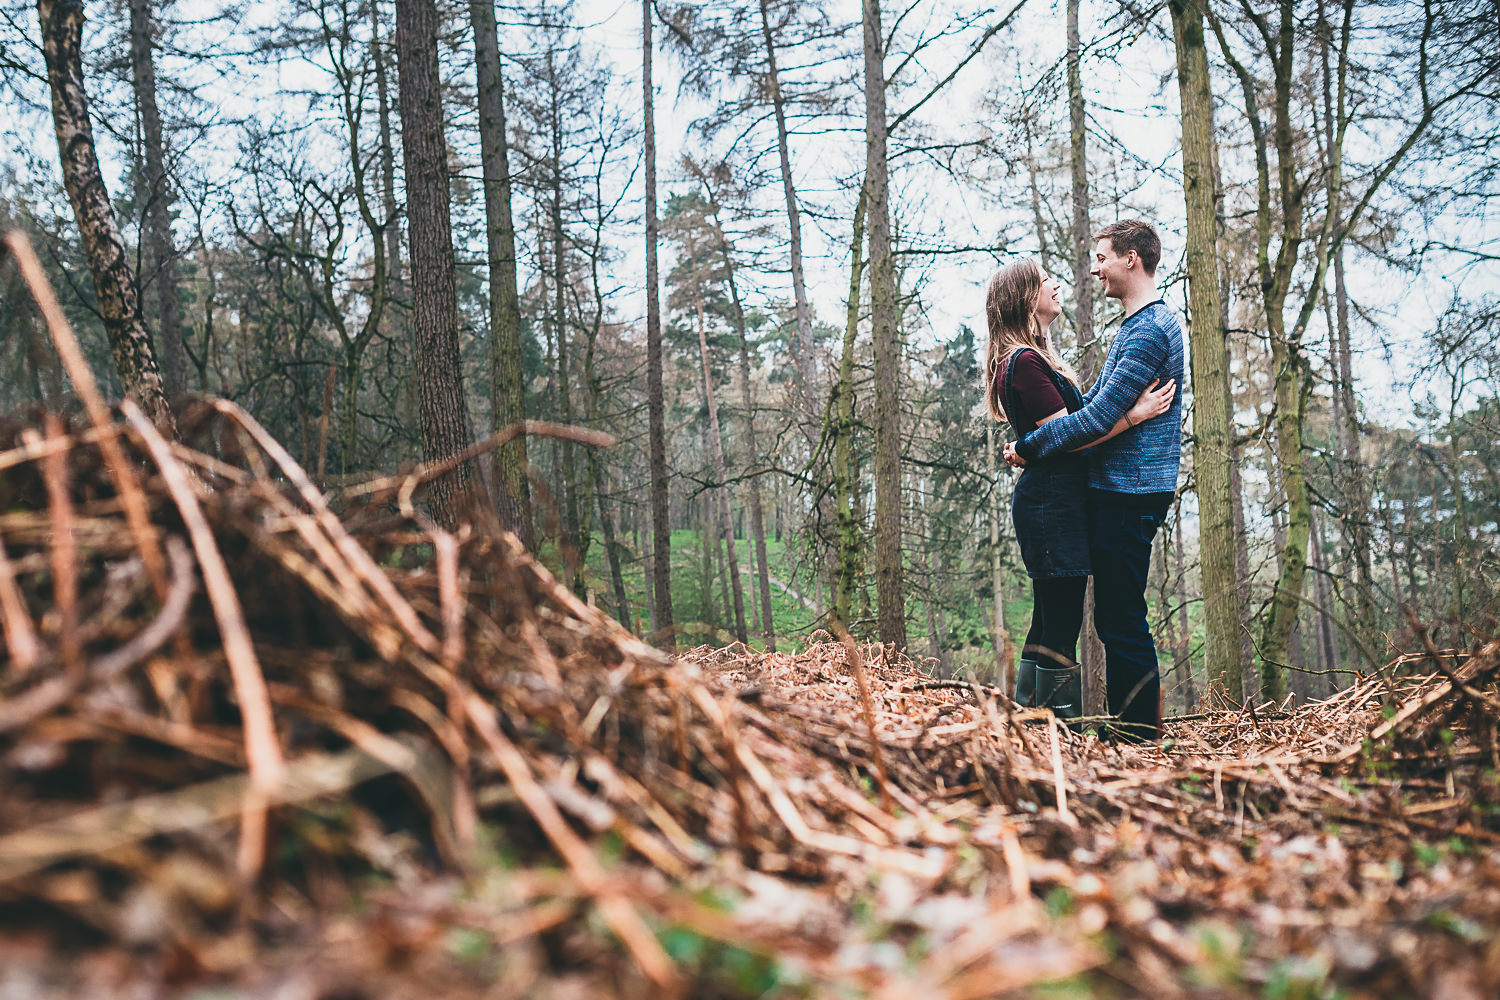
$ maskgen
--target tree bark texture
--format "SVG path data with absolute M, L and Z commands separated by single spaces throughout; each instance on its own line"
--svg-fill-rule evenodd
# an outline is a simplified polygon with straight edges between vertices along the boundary
M 1318 606 L 1315 612 L 1317 625 L 1316 634 L 1325 670 L 1332 671 L 1342 667 L 1342 654 L 1332 615 L 1333 593 L 1328 562 L 1320 529 L 1320 518 L 1315 515 L 1312 522 L 1311 559 L 1315 572 L 1314 591 Z M 1337 674 L 1329 673 L 1312 679 L 1311 694 L 1314 698 L 1324 697 L 1336 689 Z
M 610 508 L 602 464 L 593 448 L 587 452 L 587 463 L 590 473 L 602 531 L 611 586 L 618 619 L 628 629 L 635 631 L 635 624 L 624 582 L 615 522 Z
M 1337 77 L 1338 98 L 1332 137 L 1328 144 L 1326 183 L 1331 202 L 1316 236 L 1314 264 L 1296 320 L 1288 330 L 1285 311 L 1305 236 L 1303 223 L 1308 183 L 1298 177 L 1298 138 L 1292 125 L 1296 11 L 1292 0 L 1278 3 L 1279 24 L 1274 32 L 1266 15 L 1245 8 L 1264 42 L 1274 72 L 1270 144 L 1275 144 L 1278 211 L 1273 216 L 1268 138 L 1259 112 L 1259 84 L 1236 56 L 1217 20 L 1213 25 L 1228 64 L 1239 79 L 1254 142 L 1257 171 L 1256 251 L 1259 282 L 1272 352 L 1272 374 L 1275 381 L 1277 446 L 1287 503 L 1286 539 L 1280 557 L 1280 568 L 1260 642 L 1262 686 L 1272 698 L 1284 690 L 1285 678 L 1280 664 L 1286 663 L 1290 633 L 1299 612 L 1306 569 L 1311 512 L 1302 456 L 1304 362 L 1300 340 L 1320 298 L 1330 253 L 1340 246 L 1349 225 L 1430 120 L 1431 108 L 1424 88 L 1422 123 L 1377 173 L 1362 200 L 1336 233 L 1335 225 L 1342 182 L 1342 145 L 1345 129 L 1344 109 L 1348 43 L 1351 32 L 1352 0 L 1345 0 Z M 1279 227 L 1279 245 L 1273 262 L 1270 249 L 1273 227 Z
M 757 440 L 755 414 L 750 383 L 750 354 L 743 306 L 739 296 L 734 264 L 729 243 L 716 214 L 714 220 L 718 243 L 723 256 L 726 282 L 730 293 L 732 312 L 738 343 L 737 355 L 741 402 L 744 415 L 747 453 L 747 464 L 754 465 L 762 461 Z M 776 645 L 769 578 L 763 504 L 759 477 L 751 476 L 747 485 L 749 497 L 750 531 L 755 550 L 757 581 L 761 616 L 760 625 L 766 650 L 775 651 Z
M 646 254 L 648 430 L 654 555 L 653 576 L 656 616 L 655 642 L 669 652 L 675 649 L 674 623 L 670 585 L 670 538 L 669 501 L 665 447 L 663 369 L 658 260 L 658 229 L 654 106 L 652 16 L 652 0 L 642 0 L 642 53 L 643 63 Z
M 126 394 L 135 399 L 158 427 L 175 437 L 176 426 L 142 314 L 139 290 L 100 170 L 92 132 L 82 69 L 81 35 L 84 19 L 83 4 L 74 0 L 38 0 L 37 6 L 64 184 L 81 234 L 113 360 Z
M 719 530 L 727 546 L 727 570 L 732 596 L 735 636 L 742 644 L 748 641 L 744 608 L 743 589 L 739 574 L 739 568 L 727 482 L 728 478 L 706 336 L 706 326 L 701 292 L 696 299 L 698 335 L 704 382 L 704 391 L 708 417 L 709 455 L 718 484 L 714 491 L 717 508 Z
M 363 148 L 361 126 L 364 113 L 363 92 L 365 81 L 364 68 L 350 60 L 349 23 L 330 24 L 324 21 L 325 42 L 331 53 L 337 53 L 332 63 L 339 86 L 339 101 L 344 123 L 352 189 L 360 219 L 371 237 L 371 270 L 368 285 L 369 308 L 356 331 L 351 334 L 344 307 L 334 281 L 344 247 L 336 239 L 324 249 L 318 262 L 318 287 L 324 311 L 339 338 L 344 350 L 344 389 L 341 464 L 346 473 L 355 465 L 358 434 L 358 405 L 365 353 L 383 325 L 390 296 L 389 249 L 382 235 L 393 216 L 387 212 L 385 222 L 376 217 L 367 156 Z
M 380 12 L 381 6 L 380 0 L 370 0 L 371 28 L 371 55 L 377 86 L 377 107 L 383 211 L 386 215 L 382 233 L 387 246 L 386 257 L 391 282 L 399 284 L 401 280 L 400 245 L 400 228 L 395 191 L 394 147 L 391 124 L 387 55 L 381 40 Z
M 556 348 L 556 393 L 557 411 L 563 423 L 570 424 L 573 419 L 571 392 L 572 381 L 566 296 L 568 283 L 566 247 L 567 237 L 562 221 L 563 165 L 562 110 L 559 106 L 555 54 L 550 47 L 546 55 L 550 102 L 549 115 L 550 200 L 547 206 L 553 267 L 553 301 L 552 318 Z M 582 485 L 578 476 L 574 441 L 564 438 L 561 442 L 564 526 L 567 541 L 565 563 L 568 584 L 580 598 L 587 595 L 582 573 L 591 539 L 585 525 L 587 505 L 581 503 Z
M 146 190 L 145 219 L 152 270 L 151 282 L 156 288 L 158 334 L 164 390 L 170 399 L 185 391 L 185 351 L 183 339 L 181 306 L 176 275 L 176 256 L 171 227 L 173 191 L 166 173 L 162 124 L 156 98 L 156 78 L 152 50 L 153 22 L 149 0 L 129 0 L 132 77 L 140 120 Z
M 986 448 L 989 474 L 996 488 L 987 509 L 987 518 L 989 527 L 992 613 L 991 612 L 992 642 L 997 659 L 995 682 L 1007 692 L 1015 691 L 1015 668 L 1013 644 L 1007 625 L 1004 601 L 1004 577 L 1002 551 L 1002 510 L 999 494 L 1002 470 L 1009 470 L 1000 463 L 995 421 L 989 420 L 986 427 Z
M 875 476 L 876 493 L 875 540 L 878 633 L 880 641 L 904 650 L 907 644 L 902 556 L 902 498 L 900 464 L 900 347 L 896 311 L 895 277 L 888 199 L 887 129 L 883 39 L 879 0 L 863 0 L 864 78 L 866 121 L 866 178 L 876 417 Z
M 397 5 L 396 36 L 409 235 L 418 409 L 424 457 L 429 460 L 443 460 L 472 443 L 472 431 L 461 375 L 449 186 L 437 46 L 439 23 L 434 0 L 405 0 Z M 450 529 L 488 504 L 483 484 L 469 461 L 431 483 L 429 501 L 435 520 Z
M 1067 77 L 1069 98 L 1072 206 L 1072 256 L 1075 333 L 1081 352 L 1079 371 L 1083 378 L 1091 378 L 1098 369 L 1098 350 L 1094 334 L 1093 307 L 1094 280 L 1090 274 L 1093 242 L 1089 218 L 1089 190 L 1087 168 L 1086 108 L 1081 77 L 1081 51 L 1079 27 L 1079 0 L 1067 0 Z
M 769 14 L 769 0 L 758 0 L 766 55 L 767 74 L 766 79 L 777 129 L 779 163 L 789 227 L 790 266 L 793 289 L 796 326 L 796 341 L 794 349 L 804 420 L 809 434 L 815 433 L 819 422 L 818 405 L 819 395 L 815 388 L 816 371 L 810 309 L 805 288 L 799 209 L 790 165 L 788 129 L 776 58 L 776 47 Z
M 1187 235 L 1194 425 L 1194 463 L 1200 510 L 1200 553 L 1206 637 L 1206 666 L 1209 683 L 1221 683 L 1231 698 L 1243 698 L 1231 485 L 1232 438 L 1231 401 L 1216 249 L 1215 182 L 1212 172 L 1212 98 L 1203 20 L 1203 0 L 1170 0 L 1181 106 Z
M 1281 570 L 1275 585 L 1261 640 L 1261 683 L 1263 696 L 1278 700 L 1285 696 L 1287 679 L 1282 665 L 1287 663 L 1291 632 L 1300 613 L 1310 533 L 1311 511 L 1303 459 L 1303 365 L 1299 326 L 1287 331 L 1284 309 L 1303 238 L 1304 187 L 1296 176 L 1295 135 L 1291 119 L 1292 66 L 1295 50 L 1292 0 L 1281 0 L 1278 40 L 1274 56 L 1273 139 L 1277 153 L 1277 176 L 1280 199 L 1281 241 L 1274 266 L 1269 263 L 1268 237 L 1272 223 L 1268 198 L 1259 202 L 1258 223 L 1264 241 L 1259 249 L 1263 301 L 1270 338 L 1276 412 L 1276 448 L 1287 505 L 1286 535 L 1280 558 Z
M 1259 683 L 1255 668 L 1254 648 L 1251 633 L 1246 626 L 1251 614 L 1251 575 L 1249 558 L 1248 533 L 1245 519 L 1242 469 L 1244 460 L 1244 446 L 1236 443 L 1231 449 L 1230 478 L 1230 501 L 1235 543 L 1235 574 L 1238 586 L 1237 613 L 1240 654 L 1239 659 L 1242 681 L 1242 691 L 1248 693 L 1257 690 Z M 1226 349 L 1226 366 L 1231 361 Z M 1221 281 L 1221 293 L 1225 284 Z
M 1354 565 L 1354 623 L 1357 633 L 1370 634 L 1374 628 L 1373 577 L 1371 562 L 1370 499 L 1368 481 L 1360 456 L 1358 407 L 1355 399 L 1347 292 L 1345 282 L 1343 246 L 1341 242 L 1331 253 L 1337 322 L 1329 325 L 1338 380 L 1334 395 L 1341 471 L 1347 485 L 1350 516 L 1344 517 L 1345 563 Z M 1342 80 L 1336 103 L 1330 64 L 1331 27 L 1327 21 L 1324 0 L 1319 0 L 1318 9 L 1323 95 L 1325 164 L 1328 168 L 1328 207 L 1335 233 L 1340 228 L 1341 202 L 1341 170 L 1336 174 L 1332 168 L 1336 157 L 1340 159 L 1338 125 L 1345 113 Z
M 525 419 L 523 375 L 521 369 L 521 320 L 519 304 L 515 233 L 512 208 L 512 182 L 508 159 L 503 85 L 495 14 L 492 0 L 470 0 L 470 21 L 475 40 L 477 72 L 477 100 L 486 222 L 490 335 L 490 388 L 494 431 L 517 424 Z M 496 451 L 495 497 L 502 526 L 515 532 L 530 551 L 536 548 L 531 511 L 526 436 L 519 435 Z
M 1176 578 L 1177 626 L 1175 630 L 1175 669 L 1178 686 L 1183 694 L 1185 706 L 1190 713 L 1198 700 L 1191 668 L 1191 636 L 1186 583 L 1186 562 L 1180 500 L 1174 512 L 1174 546 Z
M 846 626 L 851 619 L 852 599 L 863 564 L 863 548 L 860 525 L 855 515 L 854 491 L 857 487 L 853 443 L 855 424 L 854 351 L 859 319 L 864 266 L 864 250 L 867 191 L 863 184 L 856 208 L 851 241 L 851 266 L 845 328 L 838 376 L 830 409 L 833 422 L 833 469 L 838 568 L 835 577 L 835 615 Z
M 1035 111 L 1029 107 L 1022 109 L 1021 120 L 1026 149 L 1026 160 L 1033 224 L 1037 234 L 1039 259 L 1043 270 L 1051 274 L 1052 266 L 1048 237 L 1049 227 L 1042 206 L 1037 158 L 1034 148 L 1033 127 L 1035 123 Z

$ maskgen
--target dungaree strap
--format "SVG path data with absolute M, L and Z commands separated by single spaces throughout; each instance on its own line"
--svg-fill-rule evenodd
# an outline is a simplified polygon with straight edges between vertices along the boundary
M 1021 411 L 1018 398 L 1013 385 L 1013 376 L 1015 363 L 1021 355 L 1034 349 L 1023 347 L 1013 352 L 1007 360 L 1003 375 L 1002 390 L 1006 412 L 1010 416 L 1012 428 L 1016 427 L 1016 417 Z

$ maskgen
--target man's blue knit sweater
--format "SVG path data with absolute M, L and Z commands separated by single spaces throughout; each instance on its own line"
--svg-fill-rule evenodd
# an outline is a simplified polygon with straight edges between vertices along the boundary
M 1077 449 L 1107 434 L 1153 380 L 1175 379 L 1178 388 L 1168 411 L 1090 449 L 1090 487 L 1127 494 L 1163 493 L 1176 490 L 1181 454 L 1182 395 L 1185 386 L 1183 336 L 1177 318 L 1159 298 L 1126 318 L 1107 355 L 1102 371 L 1080 410 L 1048 422 L 1019 439 L 1015 452 L 1028 462 Z

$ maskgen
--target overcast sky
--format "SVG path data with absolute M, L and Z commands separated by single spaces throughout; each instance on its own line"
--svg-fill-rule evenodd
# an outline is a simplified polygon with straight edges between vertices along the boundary
M 897 161 L 892 190 L 892 215 L 907 246 L 992 248 L 908 259 L 907 291 L 916 286 L 925 309 L 908 330 L 915 346 L 927 346 L 968 324 L 983 338 L 982 290 L 995 264 L 1038 249 L 1023 167 L 1018 161 L 977 162 L 971 175 L 956 177 L 918 165 L 921 156 L 907 156 Z M 1094 221 L 1100 225 L 1113 217 L 1112 199 L 1124 190 L 1124 215 L 1139 212 L 1159 223 L 1166 247 L 1160 274 L 1169 303 L 1183 310 L 1186 290 L 1181 280 L 1183 205 L 1176 148 L 1179 139 L 1172 51 L 1149 31 L 1104 58 L 1087 58 L 1084 69 L 1090 120 Z M 1349 292 L 1375 319 L 1395 353 L 1388 359 L 1369 324 L 1355 325 L 1361 397 L 1387 421 L 1398 422 L 1410 406 L 1406 385 L 1417 350 L 1458 287 L 1471 298 L 1500 291 L 1496 267 L 1445 267 L 1441 256 L 1430 259 L 1420 278 L 1395 273 L 1353 252 L 1349 256 Z M 929 136 L 963 142 L 990 133 L 1015 143 L 1014 126 L 1001 116 L 1017 95 L 1063 57 L 1066 34 L 1061 5 L 1030 0 L 1011 28 L 997 36 L 922 115 Z M 864 158 L 862 120 L 852 116 L 837 128 L 793 137 L 792 163 L 804 216 L 805 255 L 810 294 L 818 318 L 841 325 L 848 282 L 848 232 Z M 295 59 L 246 70 L 247 59 L 230 56 L 231 69 L 220 78 L 212 65 L 196 67 L 206 104 L 194 113 L 207 121 L 275 110 L 293 121 L 320 112 L 304 98 L 285 96 L 285 89 L 327 87 L 327 76 Z M 585 43 L 614 66 L 619 78 L 617 91 L 600 97 L 632 108 L 640 103 L 640 4 L 634 0 L 582 0 L 577 13 Z M 687 127 L 705 109 L 699 100 L 679 94 L 677 61 L 661 51 L 658 26 L 657 107 L 661 195 L 687 187 L 677 164 L 681 152 L 695 148 Z M 614 304 L 627 320 L 644 312 L 641 240 L 638 222 L 614 233 L 622 252 L 613 275 L 625 290 Z M 20 137 L 10 162 L 29 156 L 33 169 L 57 175 L 55 150 L 45 116 L 19 116 L 7 127 Z M 218 166 L 208 172 L 229 179 L 238 168 L 237 129 L 213 130 L 188 154 Z M 215 29 L 231 50 L 244 50 L 249 31 L 276 23 L 277 4 L 255 4 L 232 30 Z M 977 30 L 930 51 L 919 70 L 930 79 L 943 75 L 960 57 Z M 1114 4 L 1083 3 L 1085 47 L 1097 42 Z M 953 0 L 932 0 L 908 20 L 903 29 L 941 26 Z M 764 296 L 790 300 L 790 281 L 783 266 L 758 277 Z M 1460 244 L 1497 237 L 1483 221 L 1464 227 L 1438 220 Z M 100 134 L 112 190 L 118 193 L 122 158 L 119 144 Z M 780 223 L 781 191 L 777 184 L 758 195 L 768 220 Z M 129 95 L 97 82 L 95 103 L 117 111 Z M 842 0 L 829 16 L 857 24 L 859 3 Z M 1233 106 L 1220 106 L 1219 122 L 1244 132 Z M 1226 150 L 1226 174 L 1254 169 Z M 111 40 L 94 24 L 85 44 L 99 46 Z M 1060 105 L 1048 105 L 1054 124 L 1066 128 Z M 768 154 L 774 149 L 774 132 L 757 133 Z M 858 80 L 854 32 L 848 72 Z M 897 114 L 911 96 L 896 94 L 890 110 Z M 454 109 L 459 123 L 472 122 L 472 109 Z M 1045 207 L 1066 218 L 1065 198 Z M 1055 263 L 1060 279 L 1071 277 L 1064 262 Z M 638 213 L 641 175 L 632 184 Z M 1317 317 L 1310 338 L 1323 337 Z M 472 144 L 472 135 L 450 137 Z

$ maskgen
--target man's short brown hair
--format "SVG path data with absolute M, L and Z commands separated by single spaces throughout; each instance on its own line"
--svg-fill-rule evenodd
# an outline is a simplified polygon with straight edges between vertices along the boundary
M 1109 240 L 1115 255 L 1124 256 L 1132 250 L 1137 254 L 1147 274 L 1154 275 L 1161 256 L 1161 243 L 1159 235 L 1151 224 L 1142 219 L 1118 221 L 1106 226 L 1095 234 L 1094 241 Z

